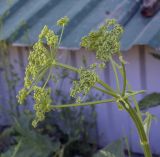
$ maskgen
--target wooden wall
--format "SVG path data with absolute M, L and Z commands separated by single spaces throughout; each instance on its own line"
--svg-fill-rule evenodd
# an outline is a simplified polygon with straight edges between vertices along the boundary
M 147 90 L 147 93 L 154 92 L 160 92 L 160 60 L 153 58 L 149 53 L 154 50 L 144 46 L 136 46 L 127 52 L 123 53 L 125 58 L 127 62 L 127 74 L 129 82 L 134 90 L 138 90 L 143 89 Z M 139 144 L 138 136 L 137 135 L 136 130 L 127 113 L 123 111 L 118 111 L 116 104 L 105 104 L 96 106 L 97 116 L 98 139 L 97 139 L 100 145 L 104 145 L 109 143 L 114 140 L 126 136 L 128 137 L 130 146 L 133 151 L 141 152 Z M 9 49 L 9 62 L 13 64 L 13 69 L 17 72 L 20 79 L 19 84 L 15 87 L 15 91 L 16 92 L 12 93 L 12 97 L 16 96 L 17 92 L 22 86 L 23 79 L 24 75 L 24 70 L 27 63 L 27 57 L 29 53 L 29 48 L 25 47 L 21 47 L 11 46 Z M 94 55 L 83 50 L 77 50 L 79 49 L 71 50 L 61 49 L 58 56 L 62 62 L 70 64 L 78 67 L 82 65 L 82 59 L 85 54 L 88 59 L 88 64 L 89 64 L 95 61 Z M 157 116 L 158 120 L 153 122 L 151 132 L 150 140 L 152 149 L 154 153 L 160 154 L 160 120 L 159 122 L 160 114 L 160 107 L 156 107 L 149 110 Z M 7 86 L 6 79 L 4 76 L 4 68 L 1 64 L 0 73 L 0 105 L 5 107 L 9 105 L 8 100 L 12 98 L 9 96 L 9 89 L 5 86 Z M 114 76 L 110 64 L 108 64 L 106 68 L 102 71 L 98 72 L 103 80 L 115 88 Z M 11 80 L 14 74 L 9 73 L 9 77 Z M 3 61 L 5 57 L 1 56 L 0 60 Z M 142 95 L 137 97 L 138 100 L 142 98 Z M 3 119 L 7 120 L 4 115 L 3 114 Z

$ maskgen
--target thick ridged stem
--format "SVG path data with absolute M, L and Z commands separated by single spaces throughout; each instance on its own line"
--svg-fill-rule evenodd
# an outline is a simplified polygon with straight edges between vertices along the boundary
M 148 139 L 146 134 L 141 120 L 136 112 L 130 105 L 127 100 L 124 100 L 122 103 L 124 107 L 129 114 L 133 121 L 137 129 L 140 139 L 140 143 L 144 151 L 144 153 L 145 157 L 152 157 L 152 155 Z M 127 104 L 127 108 L 125 104 L 125 102 Z

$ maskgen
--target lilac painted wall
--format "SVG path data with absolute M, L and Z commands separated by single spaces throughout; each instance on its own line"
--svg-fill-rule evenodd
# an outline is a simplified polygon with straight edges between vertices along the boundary
M 127 113 L 123 111 L 118 111 L 116 104 L 105 104 L 96 106 L 97 116 L 98 139 L 97 139 L 100 145 L 104 145 L 109 143 L 112 141 L 122 137 L 127 136 L 129 140 L 130 148 L 131 146 L 132 151 L 141 152 L 141 149 L 139 145 L 139 142 L 136 130 Z M 147 47 L 142 47 L 134 46 L 131 50 L 124 54 L 124 58 L 126 59 L 127 63 L 127 74 L 129 82 L 134 90 L 146 89 L 149 92 L 147 93 L 155 91 L 160 92 L 160 71 L 159 69 L 160 65 L 160 61 L 159 61 L 152 57 L 149 53 L 152 50 Z M 9 51 L 10 61 L 14 66 L 14 68 L 18 74 L 21 79 L 23 78 L 24 74 L 24 68 L 27 63 L 27 59 L 29 48 L 19 47 L 11 47 Z M 75 50 L 71 51 L 63 49 L 59 51 L 59 58 L 62 62 L 71 64 L 78 67 L 82 65 L 82 61 L 83 55 L 87 55 L 89 59 L 88 64 L 93 63 L 95 59 L 93 53 L 88 53 L 83 50 Z M 160 116 L 160 106 L 149 110 L 158 117 L 157 121 L 153 123 L 151 131 L 151 135 L 150 140 L 152 149 L 154 153 L 160 154 L 160 148 L 159 150 L 160 142 L 160 124 L 159 120 Z M 111 69 L 111 65 L 107 65 L 107 67 L 102 71 L 98 72 L 103 80 L 112 86 L 115 87 L 114 75 Z M 2 71 L 0 71 L 0 95 L 3 95 L 0 99 L 0 104 L 6 105 L 4 98 L 8 99 L 7 92 L 8 91 L 4 92 L 6 84 L 4 83 L 4 79 L 2 75 Z M 16 88 L 17 91 L 22 85 L 22 79 Z M 138 100 L 142 98 L 142 96 L 137 96 Z M 71 87 L 67 84 L 66 89 L 68 89 Z M 19 62 L 15 62 L 16 59 Z M 55 86 L 52 83 L 51 86 Z M 64 82 L 63 85 L 64 88 Z

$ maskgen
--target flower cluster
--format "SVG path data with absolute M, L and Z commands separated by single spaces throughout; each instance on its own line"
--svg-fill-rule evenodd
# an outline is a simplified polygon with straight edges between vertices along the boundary
M 69 22 L 69 18 L 66 16 L 64 16 L 64 17 L 57 21 L 57 25 L 60 26 L 66 26 L 68 23 Z
M 51 51 L 56 51 L 57 47 L 58 40 L 58 36 L 51 30 L 46 26 L 44 26 L 39 36 L 39 38 L 38 42 L 33 45 L 33 49 L 30 53 L 28 61 L 28 64 L 26 68 L 24 82 L 24 87 L 19 93 L 18 98 L 19 103 L 21 103 L 22 104 L 24 100 L 27 95 L 27 91 L 35 84 L 39 82 L 42 77 L 47 71 L 52 64 L 53 60 L 55 60 L 54 56 L 50 53 L 54 53 L 53 52 L 49 52 L 47 48 L 44 46 L 43 39 L 46 39 L 47 45 L 52 47 L 54 49 Z
M 28 94 L 27 95 L 27 90 L 24 88 L 22 88 L 19 92 L 18 97 L 17 95 L 18 99 L 18 103 L 20 104 L 23 104 L 25 99 L 26 99 L 26 98 Z
M 106 62 L 109 60 L 110 56 L 111 56 L 115 53 L 118 53 L 120 50 L 120 38 L 123 31 L 122 27 L 114 20 L 108 20 L 108 21 L 96 31 L 90 32 L 88 36 L 83 37 L 81 42 L 81 46 L 86 48 L 91 51 L 95 51 L 96 53 L 96 58 L 102 60 L 100 61 Z
M 55 32 L 51 30 L 45 25 L 40 34 L 39 35 L 39 41 L 43 41 L 41 40 L 46 39 L 47 45 L 52 47 L 56 48 L 58 43 L 58 36 L 54 33 Z
M 36 116 L 32 123 L 33 126 L 36 127 L 38 122 L 43 121 L 45 117 L 45 113 L 51 111 L 52 109 L 52 104 L 51 106 L 52 101 L 50 97 L 51 91 L 50 87 L 49 89 L 46 89 L 36 86 L 34 88 L 34 98 L 35 102 L 34 109 L 36 112 Z
M 46 89 L 45 87 L 51 76 L 49 72 L 49 74 L 46 81 L 43 86 L 44 87 L 39 87 L 38 84 L 40 82 L 50 68 L 51 73 L 51 69 L 53 65 L 56 61 L 56 53 L 58 48 L 59 42 L 59 37 L 51 30 L 46 26 L 44 26 L 44 27 L 39 35 L 39 40 L 33 45 L 33 49 L 30 53 L 28 60 L 28 64 L 26 68 L 24 82 L 24 88 L 22 88 L 19 92 L 18 97 L 18 101 L 21 105 L 22 104 L 29 93 L 34 92 L 34 97 L 33 97 L 35 102 L 34 109 L 36 112 L 36 116 L 32 123 L 34 127 L 36 127 L 38 122 L 42 121 L 45 117 L 45 113 L 50 111 L 52 109 L 51 100 L 50 93 L 51 95 L 51 89 Z M 65 17 L 61 19 L 56 23 L 60 26 L 64 26 L 68 23 L 69 19 Z M 46 42 L 46 45 L 43 43 Z
M 21 103 L 22 104 L 26 97 L 28 92 L 26 91 L 30 90 L 33 85 L 34 84 L 38 83 L 38 82 L 41 78 L 43 74 L 47 71 L 47 69 L 49 66 L 51 61 L 49 57 L 48 56 L 48 51 L 41 42 L 38 42 L 34 44 L 32 52 L 30 52 L 28 65 L 27 65 L 25 73 L 24 82 L 24 88 L 19 91 L 18 99 L 19 103 Z
M 86 96 L 92 87 L 96 84 L 98 77 L 94 70 L 90 69 L 80 68 L 79 70 L 79 74 L 80 78 L 79 81 L 75 81 L 73 82 L 73 86 L 70 93 L 70 96 L 77 98 L 77 102 L 80 102 L 81 100 L 80 96 L 78 95 L 83 94 L 81 95 Z

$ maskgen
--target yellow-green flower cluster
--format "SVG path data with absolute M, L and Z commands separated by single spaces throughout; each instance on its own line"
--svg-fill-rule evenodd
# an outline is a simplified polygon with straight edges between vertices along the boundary
M 43 76 L 52 64 L 53 60 L 55 60 L 55 56 L 50 53 L 54 53 L 53 52 L 49 52 L 47 48 L 44 46 L 43 39 L 46 39 L 47 43 L 47 45 L 52 47 L 54 49 L 51 51 L 56 51 L 58 42 L 58 36 L 51 30 L 46 26 L 44 26 L 39 36 L 39 38 L 38 42 L 33 45 L 33 49 L 30 53 L 28 61 L 28 64 L 26 68 L 24 82 L 24 87 L 19 93 L 18 98 L 19 103 L 21 103 L 22 104 L 24 100 L 27 95 L 27 92 L 33 85 L 34 84 L 38 83 Z
M 49 56 L 48 58 L 48 50 L 44 47 L 43 43 L 39 41 L 40 42 L 38 42 L 34 44 L 32 52 L 31 51 L 29 56 L 28 63 L 28 64 L 26 68 L 24 80 L 24 88 L 19 91 L 18 100 L 21 105 L 24 101 L 26 97 L 28 92 L 33 85 L 34 83 L 38 83 L 38 82 L 41 78 L 44 73 L 46 72 L 48 67 L 51 61 Z
M 64 16 L 64 17 L 57 21 L 57 25 L 60 26 L 66 26 L 68 23 L 69 22 L 69 18 L 66 16 Z
M 41 121 L 45 118 L 45 113 L 50 111 L 52 108 L 51 103 L 51 99 L 50 95 L 51 93 L 51 89 L 46 89 L 45 87 L 48 81 L 50 80 L 51 76 L 51 69 L 53 65 L 56 61 L 56 55 L 59 43 L 59 37 L 51 30 L 46 26 L 44 26 L 44 27 L 39 35 L 39 39 L 38 42 L 33 45 L 33 49 L 30 53 L 28 60 L 28 64 L 26 68 L 24 82 L 24 88 L 22 88 L 19 92 L 18 97 L 18 101 L 21 105 L 22 104 L 29 93 L 34 92 L 34 97 L 33 97 L 35 102 L 34 109 L 36 112 L 36 116 L 32 123 L 34 127 L 38 125 L 36 124 Z M 70 20 L 66 17 L 65 17 L 61 19 L 56 23 L 60 26 L 65 26 L 69 21 Z M 39 87 L 38 85 L 49 69 L 50 69 L 50 71 L 47 78 L 45 83 L 44 83 L 43 87 Z M 43 43 L 46 42 L 46 45 Z
M 115 53 L 118 53 L 120 50 L 120 38 L 123 31 L 122 27 L 114 20 L 108 20 L 108 21 L 96 31 L 90 32 L 88 36 L 83 37 L 81 42 L 81 46 L 86 48 L 91 51 L 95 51 L 96 53 L 96 58 L 102 60 L 100 61 L 106 62 L 109 60 L 110 56 L 111 56 Z
M 75 81 L 73 82 L 73 86 L 70 93 L 70 96 L 77 98 L 77 102 L 80 102 L 80 94 L 83 94 L 81 95 L 86 96 L 92 87 L 96 84 L 98 77 L 94 70 L 93 69 L 89 69 L 81 68 L 79 70 L 79 74 L 80 78 L 79 81 Z
M 47 45 L 52 47 L 56 48 L 58 43 L 58 36 L 54 33 L 55 32 L 51 30 L 45 25 L 41 32 L 39 36 L 39 41 L 43 41 L 41 40 L 46 39 Z
M 38 122 L 43 121 L 45 117 L 45 113 L 51 111 L 52 109 L 52 104 L 51 106 L 52 101 L 50 97 L 51 91 L 50 87 L 49 89 L 45 89 L 41 87 L 35 86 L 34 89 L 34 98 L 35 102 L 34 109 L 36 112 L 36 116 L 32 123 L 33 126 L 36 127 Z
M 47 65 L 50 60 L 49 56 L 49 52 L 48 51 L 44 46 L 42 42 L 38 42 L 36 43 L 35 43 L 33 47 L 33 50 L 34 51 L 30 52 L 28 65 L 26 69 L 26 73 L 25 74 L 31 78 L 33 78 L 33 80 L 35 79 L 40 69 L 41 69 Z
M 24 88 L 23 88 L 19 91 L 18 98 L 18 103 L 23 104 L 23 103 L 26 98 L 28 94 L 27 95 L 27 90 Z

